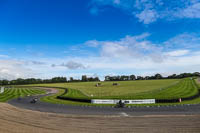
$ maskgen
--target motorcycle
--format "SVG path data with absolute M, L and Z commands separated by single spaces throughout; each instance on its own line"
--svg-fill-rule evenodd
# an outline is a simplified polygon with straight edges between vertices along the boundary
M 31 100 L 30 103 L 36 103 L 38 100 L 38 98 L 35 98 Z
M 121 99 L 115 106 L 115 108 L 124 108 L 125 107 L 125 103 L 121 102 L 123 101 Z

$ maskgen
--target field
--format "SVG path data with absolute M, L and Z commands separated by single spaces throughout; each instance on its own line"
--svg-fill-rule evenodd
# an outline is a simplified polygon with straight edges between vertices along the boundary
M 184 79 L 180 81 L 175 81 L 174 79 L 174 82 L 169 80 L 163 81 L 165 80 L 160 80 L 158 85 L 158 81 L 154 80 L 155 81 L 142 81 L 144 82 L 136 81 L 131 83 L 130 87 L 127 86 L 125 87 L 130 89 L 123 89 L 123 85 L 122 87 L 116 87 L 116 89 L 113 85 L 112 87 L 113 88 L 108 91 L 110 92 L 106 91 L 107 93 L 103 90 L 102 89 L 103 93 L 98 93 L 92 92 L 96 94 L 97 95 L 92 96 L 87 94 L 84 90 L 74 89 L 69 89 L 69 92 L 63 95 L 64 97 L 79 98 L 83 99 L 85 98 L 92 99 L 90 98 L 101 99 L 111 98 L 114 99 L 165 99 L 182 98 L 189 97 L 194 95 L 198 93 L 198 90 L 193 81 L 189 79 Z M 173 82 L 170 84 L 164 85 L 168 82 Z M 135 88 L 131 87 L 134 86 L 135 86 Z M 111 84 L 110 82 L 109 85 Z M 113 95 L 112 93 L 113 91 Z
M 198 87 L 197 83 L 200 84 L 198 79 L 192 80 L 189 78 L 184 78 L 186 79 L 164 80 L 154 80 L 136 81 L 132 81 L 110 82 L 101 82 L 102 85 L 99 87 L 94 86 L 99 82 L 89 82 L 67 83 L 46 84 L 24 85 L 27 87 L 35 86 L 52 87 L 50 88 L 57 87 L 61 87 L 56 89 L 59 91 L 54 95 L 43 97 L 40 99 L 45 102 L 46 102 L 62 104 L 85 105 L 91 105 L 91 104 L 79 102 L 75 102 L 66 100 L 63 100 L 57 99 L 57 96 L 68 97 L 68 98 L 89 99 L 97 99 L 95 98 L 102 99 L 106 98 L 125 99 L 147 99 L 151 98 L 160 99 L 164 99 L 183 98 L 192 96 L 198 93 Z M 199 98 L 191 100 L 182 102 L 183 103 L 169 103 L 166 105 L 173 104 L 193 104 L 200 103 L 200 98 Z M 118 86 L 114 86 L 111 84 L 116 83 L 120 84 Z M 65 93 L 65 89 L 63 88 L 68 88 L 68 93 Z M 157 105 L 161 105 L 159 104 L 155 104 L 151 106 Z
M 38 89 L 24 88 L 6 88 L 4 92 L 5 93 L 0 94 L 0 102 L 5 102 L 11 99 L 15 98 L 22 97 L 30 95 L 44 94 L 46 92 L 43 90 Z
M 101 99 L 111 98 L 120 99 L 144 99 L 148 98 L 164 99 L 181 98 L 188 97 L 194 95 L 198 93 L 198 89 L 194 81 L 189 78 L 185 78 L 187 79 L 177 80 L 157 80 L 135 81 L 127 81 L 115 82 L 119 84 L 118 86 L 113 86 L 113 82 L 101 82 L 102 86 L 96 87 L 94 86 L 98 83 L 96 82 L 91 82 L 69 83 L 47 84 L 38 84 L 34 86 L 55 87 L 68 88 L 68 93 L 64 94 L 63 96 L 74 98 L 87 99 L 92 99 L 96 98 Z
M 147 81 L 129 81 L 109 82 L 101 82 L 102 85 L 98 87 L 95 87 L 95 85 L 99 82 L 87 82 L 71 83 L 67 83 L 47 84 L 38 84 L 33 86 L 55 87 L 59 87 L 66 88 L 70 89 L 69 94 L 71 96 L 86 98 L 86 97 L 101 98 L 120 97 L 127 97 L 132 96 L 139 93 L 152 92 L 158 90 L 164 89 L 168 87 L 178 83 L 180 80 L 151 80 Z M 118 83 L 119 85 L 117 86 L 113 86 L 113 83 Z

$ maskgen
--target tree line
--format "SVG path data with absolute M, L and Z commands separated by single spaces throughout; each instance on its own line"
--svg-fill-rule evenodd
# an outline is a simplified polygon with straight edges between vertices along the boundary
M 139 80 L 146 80 L 161 79 L 178 79 L 190 77 L 196 77 L 194 76 L 200 77 L 200 73 L 199 72 L 195 72 L 193 73 L 183 73 L 176 75 L 178 74 L 173 74 L 166 77 L 164 77 L 160 74 L 159 73 L 154 75 L 155 76 L 140 76 L 130 75 L 114 76 L 105 76 L 105 81 L 124 81 Z
M 75 79 L 72 77 L 70 77 L 68 81 L 66 77 L 56 77 L 49 79 L 38 79 L 32 78 L 24 79 L 20 78 L 15 80 L 0 80 L 0 85 L 18 85 L 31 84 L 35 84 L 52 83 L 58 83 L 75 82 L 85 82 L 100 81 L 99 77 L 88 77 L 85 75 L 83 75 L 81 79 Z M 140 80 L 145 80 L 162 79 L 179 79 L 184 78 L 197 76 L 200 77 L 200 73 L 199 72 L 195 72 L 193 73 L 183 73 L 176 75 L 177 74 L 173 74 L 167 77 L 164 77 L 160 74 L 156 74 L 153 76 L 139 76 L 131 75 L 113 76 L 105 76 L 105 81 L 123 81 Z
M 30 84 L 34 84 L 49 83 L 60 83 L 67 82 L 67 78 L 65 77 L 55 77 L 51 79 L 39 79 L 31 78 L 25 79 L 19 78 L 15 80 L 9 80 L 11 81 L 7 80 L 0 80 L 0 85 L 17 85 Z
M 85 82 L 96 81 L 100 81 L 98 77 L 87 77 L 85 74 L 84 76 L 83 74 L 82 79 L 75 79 L 72 77 L 71 76 L 69 80 L 68 81 L 66 77 L 56 77 L 49 79 L 39 79 L 31 78 L 25 79 L 19 78 L 15 80 L 0 80 L 0 85 L 17 85 L 32 84 L 37 84 L 52 83 L 59 83 L 74 82 Z

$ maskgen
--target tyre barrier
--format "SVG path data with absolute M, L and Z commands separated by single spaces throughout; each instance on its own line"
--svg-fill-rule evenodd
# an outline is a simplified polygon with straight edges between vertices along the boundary
M 190 97 L 184 98 L 182 98 L 182 101 L 191 100 L 195 99 L 199 97 L 200 97 L 200 92 L 197 92 L 199 93 L 195 95 Z
M 156 101 L 155 99 L 156 103 L 175 103 L 179 102 L 179 99 L 156 99 Z
M 187 97 L 185 98 L 175 99 L 156 99 L 156 103 L 175 103 L 180 102 L 180 100 L 181 99 L 182 102 L 183 101 L 192 100 L 197 98 L 200 97 L 200 92 L 197 92 L 199 93 L 193 96 Z
M 65 92 L 64 93 L 60 96 L 57 96 L 57 99 L 66 100 L 72 101 L 79 102 L 91 103 L 91 100 L 89 99 L 81 99 L 77 98 L 63 97 L 62 95 L 64 95 L 68 93 L 68 89 L 65 88 Z
M 91 100 L 87 99 L 81 99 L 71 98 L 67 97 L 57 96 L 57 99 L 67 100 L 72 101 L 78 102 L 91 103 Z

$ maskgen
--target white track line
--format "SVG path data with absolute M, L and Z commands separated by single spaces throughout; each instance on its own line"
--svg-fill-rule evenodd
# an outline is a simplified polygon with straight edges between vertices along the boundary
M 123 112 L 121 112 L 120 115 L 126 117 L 130 116 L 126 113 L 124 112 Z

